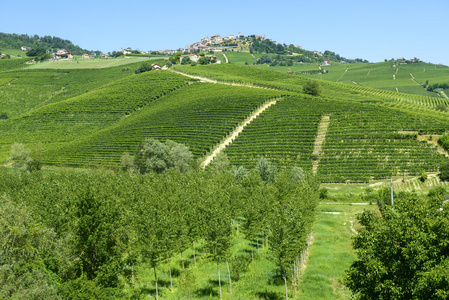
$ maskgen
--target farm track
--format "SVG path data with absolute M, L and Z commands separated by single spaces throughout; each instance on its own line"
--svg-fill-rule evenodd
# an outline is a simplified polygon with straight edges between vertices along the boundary
M 216 84 L 220 84 L 232 86 L 240 86 L 254 88 L 263 89 L 265 89 L 278 90 L 273 88 L 268 88 L 257 86 L 247 84 L 237 83 L 232 83 L 220 81 L 215 80 L 204 77 L 192 75 L 176 70 L 171 69 L 171 71 L 176 73 L 193 79 L 197 79 L 201 81 L 199 82 L 204 82 Z
M 223 55 L 226 61 L 226 63 L 229 63 L 229 61 L 225 53 L 223 53 Z
M 329 126 L 330 120 L 330 116 L 328 115 L 323 115 L 319 124 L 313 152 L 313 155 L 317 156 L 317 159 L 313 161 L 312 171 L 315 175 L 316 174 L 318 169 L 320 157 L 322 154 L 322 146 L 325 140 L 325 137 Z
M 202 162 L 201 167 L 204 168 L 210 164 L 215 156 L 223 150 L 236 139 L 238 135 L 242 132 L 247 125 L 256 118 L 269 107 L 276 104 L 280 99 L 276 99 L 268 102 L 255 111 L 244 121 L 242 125 L 236 127 L 234 131 L 221 143 L 216 147 L 210 155 L 206 156 L 205 160 Z
M 440 94 L 441 95 L 446 99 L 449 99 L 449 98 L 445 93 L 444 91 L 441 91 Z

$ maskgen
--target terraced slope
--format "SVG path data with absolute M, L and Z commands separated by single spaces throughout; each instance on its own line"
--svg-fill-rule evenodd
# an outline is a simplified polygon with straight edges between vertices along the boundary
M 154 73 L 149 72 L 138 75 L 129 76 L 103 87 L 70 99 L 42 106 L 18 117 L 5 120 L 0 122 L 0 131 L 2 135 L 0 142 L 0 159 L 6 159 L 11 144 L 15 142 L 30 144 L 42 144 L 45 149 L 83 138 L 113 124 L 126 116 L 156 100 L 162 96 L 189 83 L 185 77 L 167 72 Z
M 139 143 L 146 138 L 151 137 L 164 141 L 168 139 L 188 145 L 196 158 L 204 156 L 214 145 L 218 143 L 253 111 L 270 99 L 282 96 L 281 92 L 274 91 L 200 83 L 185 87 L 165 96 L 109 127 L 83 139 L 78 140 L 49 153 L 47 157 L 47 163 L 57 163 L 63 160 L 65 164 L 76 165 L 83 165 L 92 160 L 107 165 L 117 165 L 123 152 L 127 151 L 134 153 Z
M 296 165 L 310 171 L 314 162 L 318 162 L 316 172 L 324 182 L 362 182 L 399 175 L 415 175 L 422 171 L 435 171 L 444 158 L 433 145 L 423 140 L 423 134 L 438 135 L 449 130 L 449 114 L 433 110 L 433 106 L 446 100 L 430 97 L 409 95 L 340 83 L 320 81 L 324 92 L 317 98 L 302 93 L 302 86 L 308 78 L 245 66 L 227 65 L 205 66 L 176 66 L 182 72 L 212 79 L 217 83 L 200 83 L 191 78 L 170 71 L 150 72 L 137 75 L 130 75 L 71 98 L 64 91 L 50 99 L 36 99 L 37 107 L 14 118 L 0 121 L 0 161 L 6 161 L 11 143 L 20 142 L 30 145 L 40 144 L 44 152 L 44 162 L 51 164 L 86 165 L 92 163 L 118 167 L 121 155 L 126 151 L 132 153 L 143 138 L 153 137 L 163 141 L 169 139 L 186 144 L 199 160 L 209 153 L 259 107 L 270 101 L 278 100 L 251 122 L 225 150 L 233 164 L 252 168 L 262 154 L 280 167 Z M 63 78 L 77 73 L 58 70 L 23 72 L 23 80 L 29 80 L 29 87 L 34 82 L 32 78 L 42 74 Z M 320 141 L 321 151 L 313 153 L 317 135 L 323 136 L 319 123 L 328 117 L 329 121 L 325 137 Z M 0 73 L 4 86 L 9 84 L 13 72 Z M 236 83 L 237 85 L 221 85 L 221 81 Z M 101 70 L 107 74 L 112 74 L 110 69 Z M 250 88 L 242 85 L 256 86 L 265 88 Z M 72 93 L 80 92 L 79 88 Z
M 12 70 L 6 69 L 0 72 L 0 113 L 6 112 L 10 118 L 17 117 L 34 109 L 41 106 L 65 100 L 88 92 L 109 84 L 114 81 L 132 75 L 134 70 L 138 64 L 132 64 L 125 66 L 131 70 L 126 72 L 122 72 L 122 67 L 100 69 L 66 70 L 46 70 L 42 69 L 36 70 Z

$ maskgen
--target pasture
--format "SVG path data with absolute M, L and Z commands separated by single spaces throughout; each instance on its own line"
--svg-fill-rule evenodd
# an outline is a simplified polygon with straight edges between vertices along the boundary
M 108 68 L 128 65 L 129 64 L 141 63 L 150 60 L 160 60 L 160 57 L 126 57 L 122 58 L 111 58 L 105 59 L 101 58 L 89 59 L 84 59 L 80 58 L 65 60 L 55 60 L 47 61 L 42 63 L 38 63 L 27 68 L 31 69 L 57 69 L 61 70 L 68 69 L 89 69 Z

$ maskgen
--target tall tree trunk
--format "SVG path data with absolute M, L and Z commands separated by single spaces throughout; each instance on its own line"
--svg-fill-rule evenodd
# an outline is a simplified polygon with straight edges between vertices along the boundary
M 171 266 L 170 261 L 170 257 L 168 258 L 169 270 L 170 278 L 171 292 L 173 292 L 173 286 L 172 277 Z
M 158 286 L 157 279 L 156 266 L 154 266 L 155 281 L 156 293 L 156 300 L 158 300 Z
M 192 248 L 193 253 L 194 263 L 194 264 L 196 268 L 196 263 L 195 248 L 193 243 Z
M 265 235 L 263 231 L 263 238 L 262 236 L 263 240 L 263 250 L 265 247 Z
M 203 247 L 203 254 L 204 260 L 206 258 L 205 247 L 205 242 L 204 237 L 202 241 Z
M 253 250 L 252 244 L 250 241 L 251 253 L 252 261 L 254 261 Z
M 287 283 L 287 279 L 285 274 L 285 270 L 284 272 L 284 276 L 285 286 L 286 300 L 288 300 L 288 294 Z
M 182 266 L 183 271 L 185 269 L 184 266 L 183 253 L 181 250 L 181 254 Z
M 217 260 L 217 264 L 218 276 L 219 286 L 220 296 L 220 300 L 222 299 L 222 295 L 221 284 L 220 272 L 219 265 L 219 260 Z
M 133 262 L 132 265 L 132 282 L 134 285 L 134 275 Z
M 229 265 L 228 261 L 225 263 L 227 263 L 227 267 L 229 279 L 230 289 L 230 294 L 232 294 L 232 285 L 230 272 Z

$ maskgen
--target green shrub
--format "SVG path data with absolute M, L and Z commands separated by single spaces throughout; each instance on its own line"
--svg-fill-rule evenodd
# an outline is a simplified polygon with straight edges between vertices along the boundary
M 319 96 L 320 95 L 322 91 L 322 87 L 321 86 L 318 82 L 313 80 L 309 80 L 304 86 L 303 89 L 304 93 L 315 96 Z

